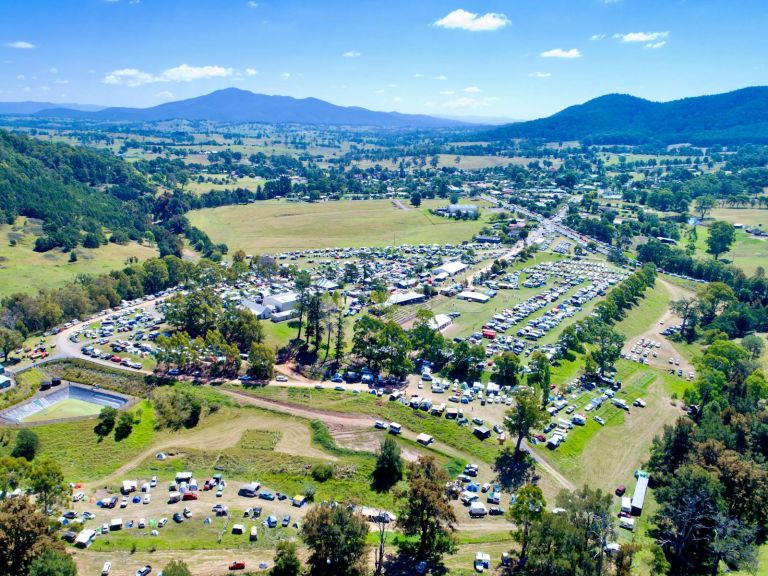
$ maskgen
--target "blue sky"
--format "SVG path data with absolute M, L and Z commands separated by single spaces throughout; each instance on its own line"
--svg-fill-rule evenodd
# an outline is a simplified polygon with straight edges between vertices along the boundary
M 609 92 L 622 92 L 660 101 L 768 83 L 768 11 L 765 0 L 377 0 L 0 0 L 0 101 L 37 100 L 145 107 L 233 86 L 261 93 L 320 98 L 342 105 L 360 105 L 371 109 L 459 116 L 500 116 L 523 119 L 543 116 Z

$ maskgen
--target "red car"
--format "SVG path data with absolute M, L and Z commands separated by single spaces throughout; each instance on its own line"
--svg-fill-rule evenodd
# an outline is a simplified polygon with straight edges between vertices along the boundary
M 122 362 L 122 358 L 118 356 L 112 356 L 110 360 L 115 363 L 119 363 Z
M 185 492 L 182 497 L 182 501 L 196 500 L 198 499 L 198 495 L 193 492 Z
M 240 570 L 245 569 L 245 562 L 241 561 L 233 561 L 229 566 L 229 570 Z
M 619 485 L 615 491 L 615 494 L 620 497 L 624 495 L 626 491 L 626 487 L 624 485 Z
M 213 486 L 212 485 L 210 481 L 211 480 L 206 480 L 203 486 L 203 491 L 207 491 L 211 490 Z
M 546 437 L 542 434 L 537 434 L 533 437 L 535 437 L 537 441 L 542 442 L 546 442 Z

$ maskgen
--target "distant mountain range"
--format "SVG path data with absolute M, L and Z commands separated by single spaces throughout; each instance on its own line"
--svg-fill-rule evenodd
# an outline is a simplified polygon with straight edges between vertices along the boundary
M 361 107 L 343 107 L 314 98 L 297 99 L 292 97 L 259 94 L 235 88 L 226 88 L 206 95 L 185 100 L 170 102 L 148 108 L 106 108 L 94 111 L 63 105 L 50 105 L 39 109 L 9 112 L 5 114 L 31 114 L 42 117 L 65 118 L 110 121 L 148 122 L 179 119 L 185 120 L 242 123 L 290 123 L 358 126 L 432 128 L 469 126 L 458 120 L 419 115 L 372 111 Z
M 596 98 L 580 105 L 573 106 L 546 118 L 506 125 L 481 133 L 480 139 L 501 140 L 516 138 L 542 139 L 548 141 L 576 141 L 599 144 L 635 144 L 656 142 L 662 144 L 689 143 L 703 145 L 718 143 L 723 144 L 744 142 L 768 143 L 768 87 L 750 87 L 722 94 L 694 97 L 661 103 L 621 94 L 612 94 Z
M 55 108 L 63 108 L 74 111 L 93 112 L 104 109 L 104 106 L 87 105 L 72 103 L 63 104 L 59 103 L 41 102 L 25 101 L 23 102 L 0 102 L 0 115 L 29 115 L 36 114 L 44 110 Z

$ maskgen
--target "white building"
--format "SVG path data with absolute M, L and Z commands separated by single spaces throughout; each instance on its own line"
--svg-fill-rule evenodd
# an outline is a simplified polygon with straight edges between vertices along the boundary
M 435 330 L 439 331 L 443 330 L 452 324 L 452 318 L 445 314 L 437 314 L 429 321 L 430 327 Z
M 448 262 L 443 264 L 439 267 L 433 270 L 434 274 L 440 274 L 444 273 L 448 275 L 448 276 L 452 276 L 468 268 L 467 264 L 457 261 L 453 262 Z
M 272 309 L 276 312 L 283 312 L 298 308 L 299 295 L 295 292 L 285 292 L 287 293 L 275 294 L 264 298 L 263 305 Z
M 481 303 L 485 303 L 489 301 L 490 297 L 484 294 L 478 292 L 468 291 L 464 291 L 458 294 L 457 298 L 473 302 Z

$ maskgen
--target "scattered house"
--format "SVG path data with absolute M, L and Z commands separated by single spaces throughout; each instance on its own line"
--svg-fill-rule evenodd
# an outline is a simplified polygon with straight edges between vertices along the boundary
M 445 263 L 438 267 L 433 270 L 433 273 L 437 275 L 443 273 L 447 274 L 448 276 L 452 276 L 461 272 L 469 267 L 465 263 L 458 261 L 454 261 Z
M 641 515 L 644 504 L 645 497 L 647 492 L 649 481 L 649 476 L 646 474 L 641 474 L 639 475 L 631 503 L 631 511 L 632 515 L 637 516 Z
M 458 294 L 457 298 L 460 299 L 472 302 L 481 303 L 486 303 L 491 299 L 488 295 L 477 292 L 469 291 L 463 291 Z
M 446 314 L 436 314 L 429 322 L 429 324 L 432 329 L 439 331 L 443 330 L 452 324 L 452 318 Z
M 425 295 L 411 291 L 406 293 L 398 293 L 392 294 L 386 302 L 387 305 L 399 305 L 403 306 L 422 302 L 426 299 Z
M 299 295 L 295 292 L 285 292 L 287 293 L 275 294 L 264 298 L 263 305 L 271 308 L 275 312 L 283 312 L 295 309 L 299 304 Z
M 257 318 L 262 319 L 268 319 L 272 316 L 272 311 L 269 307 L 250 300 L 242 300 L 242 306 L 247 309 L 251 311 Z

